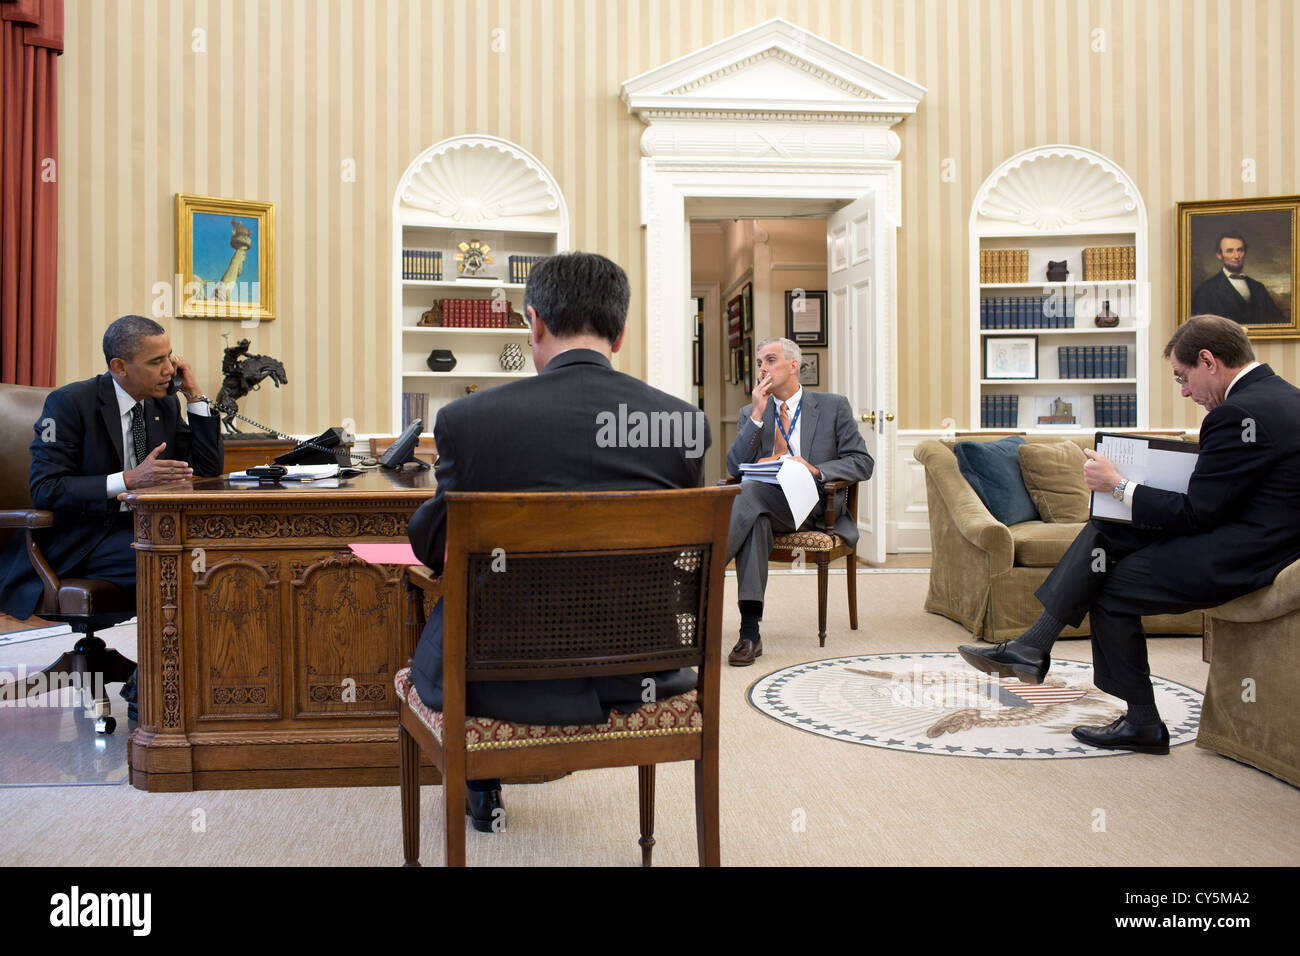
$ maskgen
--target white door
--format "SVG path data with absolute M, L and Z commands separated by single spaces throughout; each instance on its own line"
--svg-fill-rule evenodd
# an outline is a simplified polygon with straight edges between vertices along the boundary
M 893 414 L 886 411 L 885 339 L 883 318 L 877 314 L 876 263 L 872 260 L 876 237 L 877 213 L 875 193 L 869 193 L 831 215 L 828 221 L 828 273 L 829 339 L 831 362 L 829 389 L 848 398 L 868 450 L 875 462 L 872 479 L 859 487 L 858 523 L 861 535 L 857 550 L 860 557 L 870 562 L 883 563 L 886 557 L 886 488 L 892 465 L 888 460 L 891 443 L 885 432 L 886 414 L 892 423 Z

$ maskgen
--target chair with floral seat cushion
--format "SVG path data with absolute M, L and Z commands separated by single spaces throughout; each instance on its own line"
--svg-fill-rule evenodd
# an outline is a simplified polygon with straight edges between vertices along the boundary
M 649 866 L 653 844 L 654 764 L 691 759 L 695 765 L 697 843 L 700 865 L 718 865 L 718 725 L 723 581 L 730 510 L 736 487 L 681 490 L 565 493 L 447 493 L 447 559 L 441 579 L 422 567 L 407 568 L 409 646 L 414 646 L 424 625 L 426 598 L 443 600 L 443 711 L 433 711 L 422 703 L 405 668 L 397 674 L 402 819 L 405 865 L 419 865 L 419 754 L 427 752 L 443 776 L 447 865 L 465 865 L 465 779 L 529 776 L 603 767 L 638 766 L 642 862 Z M 632 713 L 612 713 L 606 723 L 581 726 L 532 725 L 465 714 L 467 680 L 546 680 L 647 673 L 680 667 L 698 667 L 698 689 L 659 700 L 653 694 Z
M 816 564 L 818 576 L 818 628 L 819 646 L 825 647 L 827 618 L 828 572 L 830 562 L 841 557 L 846 557 L 847 592 L 850 628 L 857 631 L 858 625 L 856 590 L 856 551 L 834 532 L 840 493 L 845 491 L 844 508 L 857 524 L 858 483 L 832 479 L 822 484 L 822 500 L 824 512 L 820 528 L 805 528 L 789 533 L 775 533 L 768 560 L 802 565 L 810 558 Z M 739 485 L 740 479 L 728 476 L 719 485 Z

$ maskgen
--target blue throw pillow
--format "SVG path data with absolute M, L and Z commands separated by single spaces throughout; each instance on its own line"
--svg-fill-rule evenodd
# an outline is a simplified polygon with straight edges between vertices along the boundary
M 1025 441 L 1023 437 L 1013 436 L 993 442 L 958 442 L 953 449 L 961 472 L 995 519 L 1006 525 L 1040 519 L 1022 478 L 1018 449 Z

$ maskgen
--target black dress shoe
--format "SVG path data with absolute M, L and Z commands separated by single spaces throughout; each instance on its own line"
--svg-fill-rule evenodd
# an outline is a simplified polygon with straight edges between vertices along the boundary
M 1155 754 L 1168 754 L 1170 749 L 1170 736 L 1165 724 L 1161 722 L 1155 725 L 1139 726 L 1129 723 L 1126 717 L 1121 718 L 1105 728 L 1077 727 L 1071 731 L 1075 738 L 1094 747 Z
M 963 645 L 958 648 L 961 657 L 969 664 L 982 672 L 1005 677 L 1015 677 L 1025 683 L 1042 684 L 1050 666 L 1050 657 L 1048 653 L 1038 648 L 1020 646 L 1011 640 L 992 647 Z
M 125 701 L 132 705 L 136 704 L 138 695 L 137 686 L 138 668 L 132 670 L 130 677 L 124 683 L 119 693 L 120 697 Z
M 730 653 L 728 659 L 728 663 L 733 666 L 745 666 L 752 665 L 757 657 L 762 655 L 761 637 L 755 641 L 748 638 L 741 638 Z
M 466 815 L 470 817 L 470 823 L 475 830 L 487 833 L 504 831 L 506 823 L 505 810 L 501 798 L 501 792 L 499 788 L 486 791 L 475 791 L 466 789 Z

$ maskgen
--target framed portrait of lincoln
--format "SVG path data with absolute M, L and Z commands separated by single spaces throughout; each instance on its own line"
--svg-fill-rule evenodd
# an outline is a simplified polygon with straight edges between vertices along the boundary
M 1300 337 L 1294 293 L 1294 279 L 1300 268 L 1300 243 L 1296 232 L 1300 218 L 1300 195 L 1251 199 L 1178 202 L 1177 324 L 1197 314 L 1219 314 L 1243 324 L 1252 340 Z

